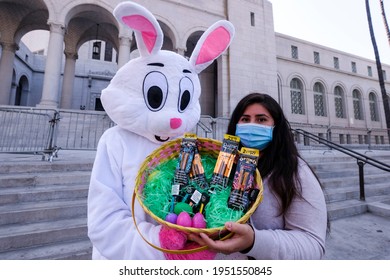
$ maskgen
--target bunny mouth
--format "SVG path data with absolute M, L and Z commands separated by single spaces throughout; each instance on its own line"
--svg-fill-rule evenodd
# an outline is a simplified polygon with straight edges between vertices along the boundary
M 165 138 L 167 139 L 162 139 L 160 136 L 155 135 L 155 139 L 160 142 L 165 142 L 169 140 L 171 138 L 169 137 Z

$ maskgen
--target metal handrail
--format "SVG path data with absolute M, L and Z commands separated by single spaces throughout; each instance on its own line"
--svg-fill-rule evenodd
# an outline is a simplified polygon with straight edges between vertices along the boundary
M 365 163 L 385 171 L 390 172 L 390 165 L 384 163 L 372 158 L 357 152 L 353 150 L 337 144 L 328 140 L 306 131 L 302 129 L 291 129 L 291 131 L 302 135 L 316 141 L 321 144 L 322 144 L 354 158 L 357 160 L 359 171 L 359 178 L 360 196 L 360 200 L 365 200 L 364 177 L 364 170 L 363 170 Z

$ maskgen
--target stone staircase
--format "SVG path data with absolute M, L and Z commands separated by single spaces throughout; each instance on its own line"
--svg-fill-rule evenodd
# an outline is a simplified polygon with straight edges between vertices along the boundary
M 356 159 L 344 155 L 336 151 L 309 151 L 302 150 L 301 154 L 309 163 L 314 169 L 324 188 L 324 192 L 327 203 L 329 220 L 333 220 L 337 219 L 369 212 L 382 216 L 390 216 L 390 172 L 387 172 L 368 164 L 364 165 L 365 201 L 360 200 L 359 168 Z M 390 166 L 390 151 L 373 151 L 366 153 L 366 155 Z M 364 155 L 364 149 L 362 152 L 357 151 Z
M 87 236 L 87 203 L 88 185 L 93 161 L 63 162 L 55 160 L 51 163 L 39 160 L 37 156 L 35 161 L 18 162 L 0 162 L 0 259 L 91 259 L 91 244 Z
M 0 154 L 0 259 L 91 259 L 91 244 L 87 236 L 87 202 L 88 184 L 94 156 L 92 152 L 86 156 L 82 153 L 75 152 L 69 156 L 61 151 L 58 159 L 54 159 L 52 163 L 40 160 L 38 156 L 19 156 L 19 159 L 9 160 L 13 155 Z M 334 151 L 330 152 L 315 150 L 302 150 L 301 154 L 312 165 L 324 186 L 330 220 L 361 214 L 369 211 L 379 215 L 390 216 L 390 173 L 365 165 L 366 201 L 359 201 L 359 189 L 358 168 L 356 161 Z M 374 152 L 367 155 L 390 165 L 390 152 Z

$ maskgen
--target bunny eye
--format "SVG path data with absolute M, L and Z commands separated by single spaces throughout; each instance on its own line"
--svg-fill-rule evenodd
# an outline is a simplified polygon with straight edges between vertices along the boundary
M 143 85 L 143 89 L 144 99 L 147 106 L 151 111 L 159 111 L 164 105 L 166 101 L 168 92 L 168 85 L 166 77 L 160 72 L 151 72 L 145 76 Z
M 178 108 L 179 112 L 183 112 L 188 106 L 190 102 L 194 91 L 194 87 L 192 82 L 188 77 L 184 77 L 180 82 L 180 91 L 178 103 Z

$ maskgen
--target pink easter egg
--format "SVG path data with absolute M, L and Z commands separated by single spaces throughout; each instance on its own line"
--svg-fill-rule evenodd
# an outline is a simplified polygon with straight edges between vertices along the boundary
M 177 223 L 177 220 L 178 216 L 174 213 L 168 213 L 165 219 L 167 222 L 175 224 Z
M 182 212 L 178 215 L 176 224 L 185 227 L 191 227 L 192 223 L 192 221 L 190 215 L 186 212 Z
M 203 214 L 199 213 L 196 213 L 193 218 L 192 221 L 192 227 L 197 228 L 206 228 L 206 222 L 204 218 Z

